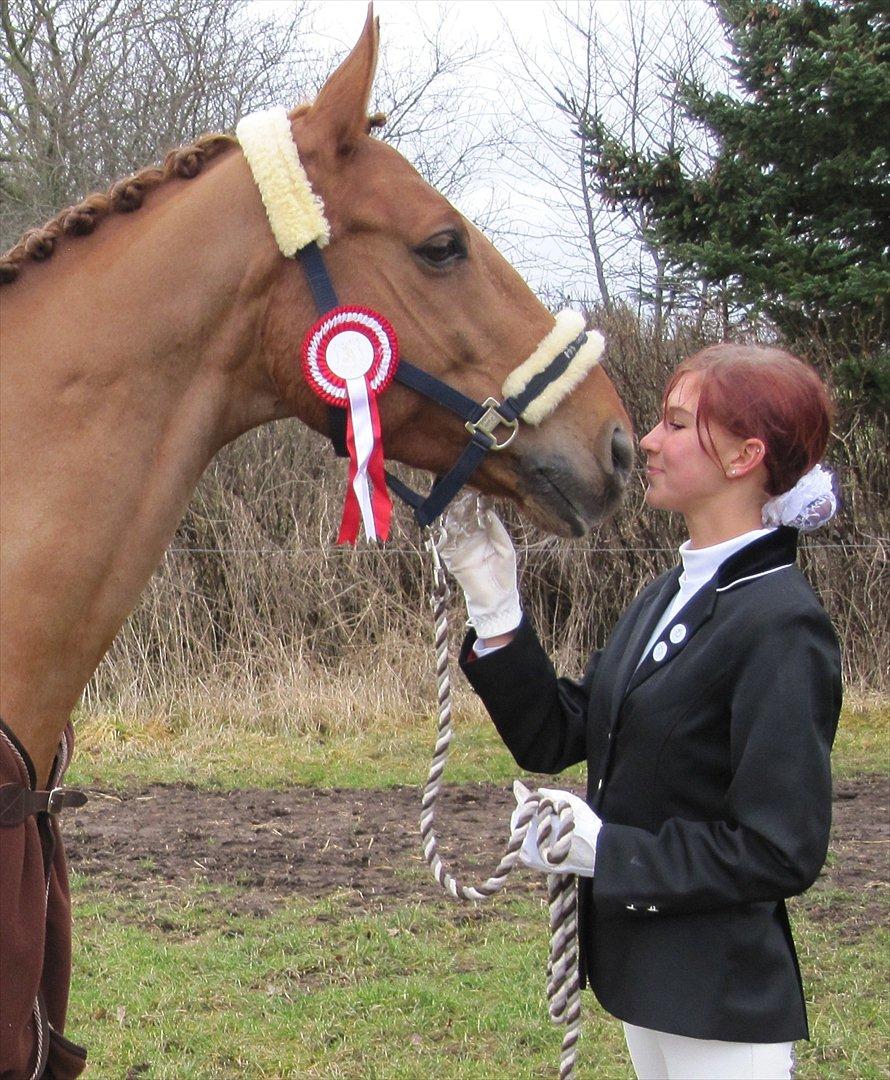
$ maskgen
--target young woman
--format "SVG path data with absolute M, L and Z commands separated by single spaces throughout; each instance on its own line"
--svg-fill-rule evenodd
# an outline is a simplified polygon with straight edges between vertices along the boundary
M 587 806 L 577 800 L 575 840 L 565 870 L 580 874 L 579 925 L 582 976 L 606 1010 L 621 1020 L 638 1077 L 772 1080 L 791 1076 L 793 1041 L 809 1035 L 801 981 L 784 899 L 804 891 L 816 880 L 827 851 L 831 809 L 830 752 L 842 700 L 838 644 L 827 615 L 795 564 L 798 530 L 828 518 L 837 506 L 828 477 L 817 464 L 826 448 L 830 417 L 828 397 L 817 375 L 801 361 L 779 350 L 718 344 L 684 360 L 668 383 L 659 423 L 643 438 L 649 506 L 683 514 L 690 537 L 680 548 L 681 564 L 645 588 L 620 619 L 605 647 L 592 656 L 580 682 L 557 677 L 518 601 L 515 555 L 503 526 L 479 500 L 462 502 L 446 519 L 445 561 L 465 591 L 471 626 L 460 664 L 521 768 L 551 774 L 583 760 L 588 766 Z M 524 846 L 524 862 L 547 871 L 531 835 Z

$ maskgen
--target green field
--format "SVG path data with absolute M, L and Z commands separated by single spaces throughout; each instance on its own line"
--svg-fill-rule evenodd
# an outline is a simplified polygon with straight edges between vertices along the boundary
M 379 788 L 405 784 L 416 785 L 425 782 L 435 736 L 435 718 L 432 714 L 378 718 L 361 730 L 333 731 L 323 734 L 293 730 L 271 718 L 262 726 L 245 724 L 239 717 L 222 716 L 194 724 L 187 715 L 150 717 L 138 720 L 105 714 L 76 716 L 77 752 L 65 782 L 116 787 L 155 782 L 182 783 L 208 788 L 309 786 Z M 455 737 L 446 778 L 449 783 L 508 782 L 517 775 L 516 766 L 474 698 L 462 696 L 455 711 Z M 845 706 L 837 736 L 833 758 L 836 778 L 887 771 L 890 760 L 890 705 L 872 699 Z M 568 781 L 576 781 L 584 775 L 580 767 L 561 774 Z
M 444 896 L 434 903 L 370 902 L 349 890 L 318 900 L 296 895 L 251 913 L 237 903 L 239 886 L 167 885 L 162 879 L 140 899 L 77 874 L 73 882 L 75 909 L 75 965 L 68 1033 L 89 1046 L 92 1077 L 233 1077 L 468 1078 L 491 1080 L 556 1076 L 561 1032 L 547 1021 L 544 980 L 548 935 L 546 911 L 539 900 L 507 892 L 484 905 L 458 905 Z M 187 722 L 155 732 L 156 744 L 136 733 L 115 734 L 106 722 L 102 738 L 84 717 L 84 737 L 72 781 L 113 787 L 158 780 L 216 787 L 300 783 L 378 788 L 422 782 L 430 743 L 430 721 L 345 741 L 303 743 L 256 731 L 246 743 L 189 730 Z M 791 907 L 808 992 L 813 1041 L 799 1046 L 800 1077 L 875 1078 L 887 1076 L 887 932 L 875 918 L 872 896 L 817 887 Z M 837 773 L 844 777 L 886 771 L 886 709 L 873 705 L 846 711 L 837 750 Z M 619 1027 L 585 994 L 584 1032 L 579 1051 L 578 1080 L 633 1077 Z M 517 772 L 483 724 L 458 719 L 461 738 L 450 780 L 510 779 Z

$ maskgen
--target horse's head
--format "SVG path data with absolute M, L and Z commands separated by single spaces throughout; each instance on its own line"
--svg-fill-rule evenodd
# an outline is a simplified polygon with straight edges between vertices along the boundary
M 292 133 L 313 189 L 322 199 L 332 238 L 324 254 L 341 303 L 368 306 L 384 314 L 397 331 L 403 357 L 479 402 L 491 396 L 501 399 L 505 378 L 533 353 L 554 326 L 554 318 L 492 245 L 391 147 L 371 136 L 368 106 L 377 55 L 377 25 L 369 6 L 369 16 L 357 46 L 323 87 L 313 105 L 292 115 Z M 534 521 L 556 534 L 579 534 L 617 507 L 633 459 L 629 420 L 608 377 L 596 367 L 538 427 L 521 424 L 517 439 L 504 451 L 489 454 L 470 482 L 484 492 L 510 498 Z M 386 456 L 439 474 L 449 469 L 469 438 L 460 420 L 403 385 L 393 384 L 379 399 Z M 294 362 L 295 310 L 306 311 L 307 292 L 299 270 L 288 266 L 274 295 L 272 339 L 283 346 L 275 364 L 276 380 L 298 415 L 323 432 L 328 422 L 323 406 L 300 380 Z

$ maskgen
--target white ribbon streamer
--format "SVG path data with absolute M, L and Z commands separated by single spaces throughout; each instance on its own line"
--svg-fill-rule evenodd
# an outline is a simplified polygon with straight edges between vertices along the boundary
M 356 455 L 356 473 L 352 484 L 359 506 L 366 535 L 369 541 L 378 540 L 373 511 L 367 469 L 374 447 L 374 436 L 366 381 L 363 377 L 345 381 L 350 404 L 350 410 Z

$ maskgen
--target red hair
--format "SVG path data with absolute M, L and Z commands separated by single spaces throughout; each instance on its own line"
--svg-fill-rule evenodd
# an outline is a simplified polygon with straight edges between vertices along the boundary
M 726 343 L 707 347 L 682 361 L 671 377 L 665 391 L 663 403 L 682 378 L 693 373 L 699 375 L 699 397 L 696 421 L 700 440 L 703 446 L 702 430 L 709 431 L 710 422 L 718 423 L 731 433 L 742 438 L 759 438 L 765 445 L 764 463 L 768 474 L 766 490 L 771 497 L 786 492 L 822 458 L 827 444 L 832 416 L 832 407 L 825 387 L 816 372 L 797 357 L 780 349 Z

